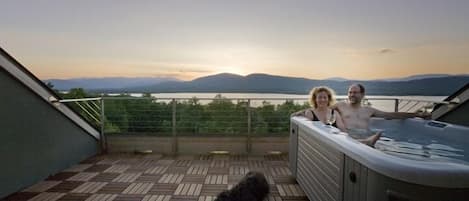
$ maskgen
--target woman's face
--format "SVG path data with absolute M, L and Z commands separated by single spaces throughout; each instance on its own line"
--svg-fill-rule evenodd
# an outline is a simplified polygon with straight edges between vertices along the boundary
M 328 107 L 328 104 L 329 100 L 328 95 L 326 92 L 322 91 L 318 93 L 317 93 L 315 102 L 316 100 L 317 107 Z

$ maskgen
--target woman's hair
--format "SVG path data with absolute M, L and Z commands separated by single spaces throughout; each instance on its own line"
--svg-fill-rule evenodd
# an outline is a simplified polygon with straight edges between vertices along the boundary
M 335 98 L 335 92 L 331 89 L 328 87 L 324 86 L 320 86 L 318 87 L 314 87 L 310 92 L 310 96 L 309 101 L 310 105 L 314 108 L 317 108 L 316 98 L 318 93 L 322 92 L 326 92 L 328 96 L 328 106 L 334 105 L 336 101 Z

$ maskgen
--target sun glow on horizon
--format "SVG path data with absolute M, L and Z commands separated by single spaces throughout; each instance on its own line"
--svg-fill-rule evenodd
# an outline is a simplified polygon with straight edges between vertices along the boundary
M 234 74 L 238 75 L 245 76 L 252 73 L 246 71 L 245 69 L 241 67 L 231 66 L 223 66 L 225 67 L 221 67 L 213 74 L 227 73 Z

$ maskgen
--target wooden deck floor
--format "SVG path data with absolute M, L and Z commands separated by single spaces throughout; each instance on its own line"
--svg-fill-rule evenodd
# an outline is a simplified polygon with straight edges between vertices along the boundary
M 285 155 L 248 156 L 244 155 L 184 155 L 180 156 L 117 154 L 112 155 L 102 155 L 90 158 L 19 192 L 9 196 L 3 200 L 54 201 L 58 200 L 65 201 L 176 201 L 182 200 L 197 201 L 213 201 L 218 193 L 233 186 L 250 170 L 257 171 L 264 173 L 271 187 L 271 192 L 267 201 L 308 200 L 300 187 L 291 175 Z

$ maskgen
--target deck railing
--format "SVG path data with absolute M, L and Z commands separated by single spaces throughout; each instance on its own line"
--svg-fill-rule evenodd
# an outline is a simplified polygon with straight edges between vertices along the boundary
M 212 98 L 164 98 L 120 96 L 60 100 L 59 102 L 70 106 L 83 116 L 87 121 L 101 132 L 101 143 L 104 150 L 106 150 L 106 136 L 114 134 L 133 134 L 172 137 L 175 144 L 177 136 L 228 136 L 232 137 L 237 136 L 247 137 L 246 146 L 249 153 L 251 137 L 262 136 L 274 137 L 279 136 L 287 136 L 289 132 L 289 118 L 291 113 L 309 107 L 307 99 L 257 98 L 226 98 L 219 96 Z M 364 100 L 364 104 L 372 106 L 384 111 L 407 112 L 425 111 L 430 112 L 435 104 L 449 104 L 442 102 L 423 100 L 388 98 L 368 98 Z

